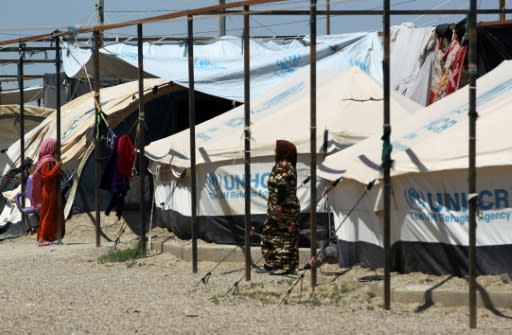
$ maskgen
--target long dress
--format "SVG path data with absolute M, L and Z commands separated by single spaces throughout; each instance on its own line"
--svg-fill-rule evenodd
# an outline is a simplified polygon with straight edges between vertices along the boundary
M 263 225 L 261 246 L 265 262 L 264 267 L 269 269 L 288 271 L 295 271 L 298 267 L 298 251 L 299 233 L 297 228 L 290 231 L 290 227 L 296 223 L 300 212 L 300 204 L 296 195 L 297 187 L 297 175 L 295 167 L 289 161 L 279 161 L 273 168 L 270 176 L 268 180 L 268 191 L 267 218 Z M 282 207 L 282 211 L 279 215 L 275 213 L 275 209 L 278 204 Z
M 41 208 L 39 214 L 39 226 L 37 232 L 37 240 L 53 241 L 57 240 L 57 196 L 60 196 L 60 190 L 58 186 L 58 178 L 62 173 L 60 167 L 51 162 L 49 162 L 41 167 Z M 61 238 L 64 237 L 65 231 L 65 224 L 63 207 L 58 215 L 60 215 L 62 224 L 61 233 Z

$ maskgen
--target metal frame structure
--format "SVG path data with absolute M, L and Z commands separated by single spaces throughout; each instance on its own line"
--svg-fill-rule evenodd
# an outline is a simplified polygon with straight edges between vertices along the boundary
M 475 152 L 477 111 L 476 110 L 476 20 L 477 14 L 500 14 L 500 20 L 505 20 L 505 14 L 512 14 L 512 9 L 505 9 L 505 0 L 499 0 L 499 9 L 477 9 L 476 0 L 470 0 L 469 10 L 465 9 L 442 10 L 438 9 L 392 10 L 390 6 L 390 0 L 383 0 L 383 10 L 331 10 L 329 0 L 325 10 L 317 10 L 317 0 L 310 0 L 310 10 L 251 10 L 250 6 L 286 1 L 272 0 L 253 0 L 228 3 L 221 1 L 216 5 L 134 20 L 108 24 L 102 23 L 98 25 L 79 28 L 77 34 L 93 33 L 95 69 L 94 74 L 94 95 L 96 110 L 96 122 L 100 123 L 99 54 L 103 31 L 133 26 L 137 26 L 137 43 L 139 50 L 139 128 L 144 126 L 143 85 L 143 62 L 141 49 L 143 40 L 160 42 L 174 38 L 143 38 L 142 25 L 178 18 L 187 17 L 188 31 L 189 83 L 189 115 L 192 185 L 192 271 L 197 273 L 197 217 L 195 170 L 195 113 L 193 47 L 194 36 L 193 29 L 193 17 L 201 15 L 244 15 L 244 62 L 245 124 L 245 154 L 246 194 L 250 193 L 250 149 L 250 82 L 249 17 L 259 15 L 301 15 L 310 17 L 310 34 L 311 38 L 310 57 L 310 135 L 311 153 L 316 153 L 316 16 L 321 15 L 327 16 L 328 26 L 326 30 L 330 33 L 330 16 L 354 15 L 365 16 L 374 15 L 383 17 L 383 34 L 384 48 L 383 71 L 384 111 L 383 138 L 385 146 L 391 132 L 390 107 L 389 103 L 390 89 L 389 47 L 390 43 L 390 15 L 434 15 L 463 14 L 468 16 L 470 37 L 468 66 L 470 78 L 469 111 L 470 124 L 469 135 L 469 194 L 475 193 L 476 187 Z M 37 62 L 24 59 L 24 52 L 28 50 L 55 50 L 59 52 L 59 38 L 64 38 L 67 33 L 57 31 L 53 33 L 0 41 L 0 51 L 19 52 L 18 65 L 18 78 L 21 96 L 23 89 L 23 64 L 29 62 Z M 476 283 L 475 279 L 476 241 L 476 198 L 469 202 L 469 274 L 470 286 L 469 290 L 470 328 L 476 328 Z M 390 208 L 390 198 L 391 180 L 388 169 L 384 169 L 384 250 L 385 254 L 384 283 L 384 309 L 390 309 L 390 229 L 391 225 Z M 245 243 L 246 281 L 251 280 L 250 271 L 251 267 L 249 226 L 250 202 L 246 196 L 245 213 Z M 316 207 L 311 205 L 311 256 L 316 258 Z M 55 42 L 57 47 L 24 47 L 25 42 Z M 96 209 L 96 246 L 100 245 L 99 209 L 97 192 Z M 311 185 L 316 185 L 316 155 L 311 154 Z M 20 102 L 21 118 L 21 155 L 24 157 L 23 98 Z M 58 137 L 60 141 L 60 95 L 58 92 L 57 125 Z M 316 287 L 316 267 L 311 268 L 311 285 Z M 99 187 L 99 158 L 97 149 L 96 154 L 96 178 Z M 145 229 L 143 228 L 141 237 L 142 255 L 145 255 Z M 140 149 L 140 170 L 144 169 L 144 148 Z M 56 62 L 58 77 L 60 70 L 60 55 L 56 59 L 44 62 Z M 143 184 L 141 179 L 140 205 L 144 204 Z M 144 228 L 145 213 L 141 205 L 140 219 Z M 316 188 L 311 186 L 311 199 L 316 199 Z M 1 48 L 1 46 L 19 44 L 18 48 L 14 47 Z M 242 10 L 231 10 L 234 8 L 242 8 Z M 0 63 L 8 61 L 0 59 Z

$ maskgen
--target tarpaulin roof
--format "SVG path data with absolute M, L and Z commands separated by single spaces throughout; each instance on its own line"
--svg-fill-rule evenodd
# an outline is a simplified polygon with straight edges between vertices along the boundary
M 75 168 L 79 160 L 84 154 L 88 145 L 93 141 L 93 131 L 95 127 L 95 105 L 94 92 L 89 92 L 67 103 L 61 107 L 61 157 L 64 164 L 71 168 Z M 115 127 L 131 113 L 138 108 L 138 80 L 119 85 L 101 89 L 100 94 L 101 102 L 101 108 L 110 126 Z M 37 149 L 42 140 L 49 137 L 56 137 L 56 113 L 52 113 L 37 126 L 25 135 L 25 155 L 37 162 Z M 180 90 L 184 88 L 162 79 L 144 79 L 144 99 L 146 103 L 159 96 L 166 95 L 172 90 Z M 20 144 L 19 140 L 10 146 L 7 152 L 9 159 L 14 162 L 19 161 L 20 155 Z M 160 88 L 154 91 L 155 86 Z
M 20 89 L 10 89 L 8 90 L 4 90 L 0 91 L 0 105 L 5 105 L 20 104 Z M 41 98 L 43 94 L 44 90 L 42 86 L 36 86 L 32 87 L 24 88 L 24 103 L 25 103 L 37 100 Z
M 9 160 L 4 152 L 11 144 L 19 140 L 20 136 L 20 105 L 0 105 L 0 167 L 3 167 Z M 55 110 L 38 106 L 24 105 L 24 125 L 25 131 L 29 131 L 41 123 L 41 122 Z
M 467 168 L 469 159 L 468 130 L 469 90 L 466 86 L 411 116 L 406 118 L 398 117 L 392 110 L 391 117 L 392 132 L 391 139 L 393 150 L 391 157 L 394 162 L 391 171 L 392 176 L 413 173 L 428 172 Z M 512 161 L 512 148 L 509 137 L 512 120 L 510 109 L 512 102 L 512 61 L 505 61 L 495 69 L 477 80 L 477 111 L 479 116 L 477 122 L 476 163 L 477 167 L 511 165 Z M 328 180 L 335 180 L 340 177 L 353 179 L 365 184 L 373 179 L 380 178 L 381 151 L 382 143 L 379 133 L 347 149 L 326 158 L 319 168 L 318 176 Z
M 194 69 L 195 89 L 201 92 L 235 101 L 244 101 L 244 67 L 243 38 L 228 36 L 204 42 L 195 42 L 194 47 Z M 250 39 L 251 97 L 255 98 L 263 94 L 271 87 L 277 85 L 301 68 L 309 66 L 310 58 L 310 47 L 308 37 L 299 39 Z M 318 36 L 317 41 L 317 66 L 319 70 L 329 68 L 333 62 L 343 60 L 362 67 L 375 79 L 382 81 L 382 48 L 380 38 L 376 32 L 365 33 Z M 149 75 L 166 79 L 188 87 L 188 48 L 186 43 L 160 45 L 151 43 L 143 43 L 144 71 Z M 106 79 L 137 79 L 138 54 L 136 45 L 118 43 L 102 47 L 100 54 L 101 78 Z M 70 44 L 64 44 L 63 67 L 69 77 L 85 77 L 93 72 L 93 62 L 91 49 L 78 48 Z
M 327 152 L 344 148 L 380 131 L 382 127 L 383 104 L 382 100 L 383 94 L 381 85 L 357 67 L 339 64 L 338 68 L 318 72 L 316 85 L 317 99 L 317 135 L 318 153 L 326 140 Z M 251 157 L 272 156 L 276 139 L 286 139 L 296 144 L 299 153 L 310 153 L 310 83 L 308 70 L 302 70 L 251 104 Z M 244 158 L 244 107 L 243 105 L 196 126 L 197 164 Z M 156 162 L 183 168 L 189 168 L 190 146 L 189 129 L 152 143 L 145 148 L 146 156 Z M 402 118 L 422 107 L 394 91 L 391 100 L 391 107 L 396 117 Z

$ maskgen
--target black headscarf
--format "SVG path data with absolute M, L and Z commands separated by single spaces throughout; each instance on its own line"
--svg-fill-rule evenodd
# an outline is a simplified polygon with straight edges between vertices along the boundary
M 276 164 L 277 162 L 284 160 L 289 161 L 294 167 L 296 166 L 297 158 L 297 153 L 296 146 L 292 143 L 288 141 L 284 140 L 276 140 L 275 157 Z

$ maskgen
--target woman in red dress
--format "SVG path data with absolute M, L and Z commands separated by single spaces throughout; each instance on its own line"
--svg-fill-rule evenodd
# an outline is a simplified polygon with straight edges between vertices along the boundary
M 32 207 L 39 208 L 39 220 L 37 234 L 37 241 L 40 246 L 47 245 L 57 240 L 57 220 L 59 214 L 62 224 L 61 231 L 61 239 L 65 233 L 64 214 L 63 207 L 59 212 L 57 208 L 57 198 L 60 194 L 59 180 L 62 175 L 61 164 L 55 156 L 57 143 L 54 138 L 48 138 L 42 142 L 39 148 L 39 156 L 37 166 L 33 174 L 33 181 L 31 196 L 30 198 Z

